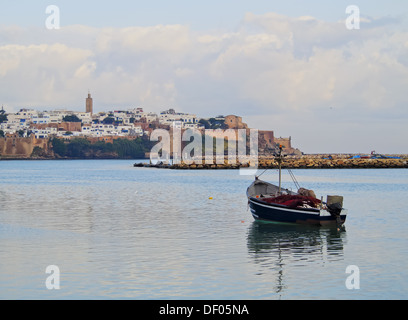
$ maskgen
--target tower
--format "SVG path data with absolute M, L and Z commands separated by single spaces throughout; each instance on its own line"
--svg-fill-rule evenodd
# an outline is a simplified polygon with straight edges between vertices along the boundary
M 93 98 L 92 100 L 91 95 L 89 91 L 88 92 L 88 97 L 86 99 L 86 111 L 87 113 L 91 113 L 92 116 L 93 110 Z

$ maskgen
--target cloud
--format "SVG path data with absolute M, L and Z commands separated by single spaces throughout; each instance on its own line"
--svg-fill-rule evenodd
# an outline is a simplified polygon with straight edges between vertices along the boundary
M 69 95 L 66 90 L 70 88 L 76 69 L 80 67 L 84 62 L 92 56 L 92 51 L 76 48 L 70 48 L 63 44 L 56 43 L 51 45 L 45 44 L 19 45 L 8 45 L 0 46 L 0 55 L 1 59 L 0 72 L 1 95 L 9 104 L 31 106 L 36 104 L 43 105 L 63 102 L 62 92 L 67 98 Z M 62 98 L 58 98 L 60 94 Z
M 159 25 L 147 27 L 97 28 L 77 25 L 65 26 L 58 30 L 11 27 L 0 27 L 0 102 L 13 108 L 23 107 L 83 109 L 86 92 L 91 89 L 95 102 L 95 109 L 100 111 L 120 107 L 143 106 L 146 110 L 159 111 L 170 107 L 204 116 L 223 114 L 237 114 L 243 116 L 250 126 L 273 130 L 282 134 L 302 136 L 300 149 L 314 150 L 315 141 L 321 138 L 321 130 L 309 130 L 313 125 L 329 131 L 325 135 L 338 142 L 338 135 L 352 137 L 347 131 L 357 133 L 358 124 L 362 123 L 374 139 L 381 140 L 373 124 L 386 117 L 388 123 L 383 123 L 383 134 L 407 132 L 399 127 L 401 119 L 407 119 L 408 55 L 408 33 L 398 26 L 402 18 L 376 18 L 364 17 L 360 30 L 347 30 L 343 22 L 326 22 L 307 16 L 297 18 L 271 13 L 260 15 L 247 13 L 235 31 L 195 31 L 184 25 Z M 309 135 L 301 133 L 310 131 Z

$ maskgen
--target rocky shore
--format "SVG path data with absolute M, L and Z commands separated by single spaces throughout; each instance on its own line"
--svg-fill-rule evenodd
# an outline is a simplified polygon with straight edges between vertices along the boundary
M 354 168 L 408 168 L 408 155 L 398 155 L 399 159 L 391 158 L 352 158 L 349 156 L 314 156 L 307 156 L 295 157 L 284 157 L 282 163 L 282 168 L 299 169 L 339 169 L 343 168 L 347 169 Z M 248 167 L 248 164 L 230 164 L 226 159 L 223 164 L 212 164 L 196 163 L 188 164 L 184 163 L 176 164 L 163 164 L 135 163 L 134 167 L 149 167 L 175 169 L 236 169 Z M 258 165 L 258 169 L 277 169 L 279 166 L 277 161 L 273 158 L 260 158 Z

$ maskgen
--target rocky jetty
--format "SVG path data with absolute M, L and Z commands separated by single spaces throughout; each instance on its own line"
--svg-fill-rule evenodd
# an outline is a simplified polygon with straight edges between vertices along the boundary
M 343 168 L 408 168 L 408 158 L 394 159 L 390 159 L 386 158 L 382 159 L 360 158 L 355 159 L 339 158 L 327 159 L 329 158 L 303 157 L 298 158 L 284 158 L 282 164 L 282 168 L 301 169 L 310 169 L 314 168 L 318 169 Z M 259 168 L 278 168 L 278 164 L 274 159 L 261 161 L 259 163 Z
M 298 157 L 284 157 L 282 163 L 282 168 L 299 169 L 319 169 L 360 168 L 408 168 L 408 156 L 399 156 L 399 159 L 386 157 L 382 158 L 353 158 L 350 156 L 318 156 L 305 155 Z M 150 167 L 176 169 L 236 169 L 248 167 L 248 164 L 230 164 L 226 159 L 223 164 L 204 164 L 204 162 L 200 163 L 199 162 L 190 164 L 183 163 L 177 164 L 157 164 L 135 163 L 134 167 Z M 273 158 L 260 158 L 258 165 L 258 169 L 277 169 L 279 166 L 277 161 Z

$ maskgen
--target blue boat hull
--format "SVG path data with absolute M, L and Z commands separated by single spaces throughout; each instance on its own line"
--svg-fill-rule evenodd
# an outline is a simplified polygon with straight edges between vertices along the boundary
M 289 208 L 289 207 L 277 204 L 271 204 L 263 202 L 255 198 L 251 197 L 248 199 L 251 212 L 253 216 L 256 220 L 262 220 L 283 223 L 290 223 L 313 224 L 319 225 L 344 224 L 346 219 L 347 211 L 343 209 L 340 215 L 340 219 L 338 222 L 336 217 L 330 214 L 326 210 L 322 210 L 315 208 Z

